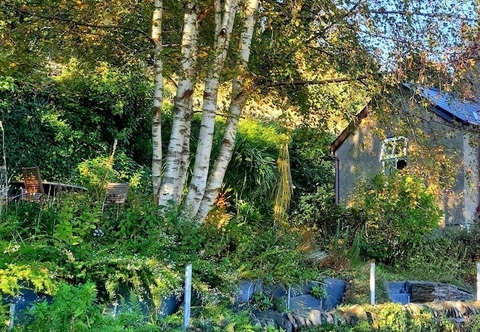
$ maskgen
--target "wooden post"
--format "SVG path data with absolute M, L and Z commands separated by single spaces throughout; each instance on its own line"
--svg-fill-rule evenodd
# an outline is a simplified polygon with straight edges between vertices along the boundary
M 370 266 L 370 301 L 371 305 L 374 305 L 375 303 L 375 264 L 373 261 Z

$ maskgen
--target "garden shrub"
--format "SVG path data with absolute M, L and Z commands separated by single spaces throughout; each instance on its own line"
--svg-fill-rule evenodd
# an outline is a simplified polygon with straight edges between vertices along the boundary
M 304 196 L 314 195 L 318 192 L 327 193 L 333 198 L 334 192 L 334 161 L 330 156 L 330 145 L 335 137 L 321 128 L 314 128 L 307 126 L 302 126 L 294 129 L 291 134 L 290 153 L 291 171 L 295 187 L 294 192 L 294 197 L 292 203 L 292 212 L 297 204 Z
M 151 111 L 150 102 L 146 97 L 150 90 L 150 82 L 136 70 L 119 72 L 102 64 L 87 73 L 82 71 L 75 62 L 63 67 L 64 72 L 55 78 L 43 76 L 41 85 L 26 84 L 19 80 L 0 78 L 0 97 L 0 112 L 5 133 L 5 150 L 9 168 L 9 175 L 18 176 L 21 167 L 39 165 L 43 178 L 53 181 L 65 181 L 71 179 L 78 164 L 84 160 L 91 159 L 109 152 L 116 138 L 118 142 L 118 149 L 140 164 L 150 164 L 151 139 L 150 134 L 151 125 L 149 119 Z
M 129 297 L 131 302 L 128 310 L 120 311 L 116 316 L 104 314 L 104 307 L 97 303 L 97 292 L 94 284 L 88 283 L 77 286 L 61 283 L 58 291 L 52 304 L 48 305 L 45 301 L 35 305 L 31 311 L 32 318 L 32 322 L 27 325 L 27 330 L 56 332 L 73 331 L 79 332 L 84 331 L 123 331 L 125 330 L 160 331 L 160 327 L 147 322 L 138 299 L 134 296 Z
M 322 248 L 325 249 L 332 245 L 332 242 L 340 239 L 345 242 L 346 247 L 353 245 L 354 235 L 358 233 L 364 225 L 365 221 L 365 217 L 362 210 L 354 208 L 346 208 L 340 205 L 335 204 L 333 193 L 326 190 L 320 187 L 314 194 L 307 194 L 301 197 L 297 203 L 296 210 L 291 212 L 291 222 L 303 224 L 311 227 L 311 232 L 315 234 L 315 238 Z
M 469 229 L 465 228 L 459 229 L 445 230 L 440 234 L 444 237 L 447 238 L 450 242 L 455 243 L 460 246 L 464 253 L 466 258 L 470 263 L 474 263 L 480 261 L 480 225 L 476 221 Z
M 377 175 L 368 183 L 363 183 L 353 200 L 353 207 L 365 212 L 366 220 L 363 240 L 361 244 L 362 253 L 365 257 L 389 264 L 402 259 L 410 248 L 414 247 L 422 241 L 423 237 L 439 225 L 442 213 L 433 195 L 420 179 L 398 172 L 389 177 L 381 174 Z
M 420 280 L 435 280 L 441 282 L 452 283 L 460 286 L 467 287 L 468 281 L 474 283 L 474 273 L 476 261 L 472 261 L 469 257 L 469 249 L 462 240 L 468 240 L 470 235 L 468 231 L 460 230 L 436 229 L 430 234 L 424 236 L 423 240 L 410 248 L 401 263 L 397 267 L 404 268 L 409 274 L 414 275 Z

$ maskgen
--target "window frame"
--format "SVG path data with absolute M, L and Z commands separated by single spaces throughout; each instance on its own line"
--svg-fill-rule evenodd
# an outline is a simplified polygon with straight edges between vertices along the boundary
M 395 136 L 383 140 L 382 142 L 380 154 L 380 161 L 382 165 L 382 170 L 383 174 L 392 175 L 394 170 L 399 170 L 398 165 L 399 161 L 405 161 L 405 166 L 399 169 L 403 169 L 406 165 L 407 153 L 408 147 L 408 139 L 403 136 Z M 403 145 L 399 153 L 396 153 L 397 147 L 397 142 L 403 141 L 402 145 Z M 391 153 L 387 154 L 386 153 L 388 143 L 392 146 L 388 147 Z M 387 165 L 391 165 L 388 169 L 388 174 L 387 173 Z

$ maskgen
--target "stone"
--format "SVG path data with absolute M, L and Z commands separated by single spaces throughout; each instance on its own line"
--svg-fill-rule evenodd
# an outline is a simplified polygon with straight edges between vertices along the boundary
M 283 324 L 283 314 L 278 312 L 272 311 L 262 311 L 260 312 L 259 312 L 255 315 L 256 319 L 260 320 L 261 322 L 271 324 L 272 321 L 277 327 L 281 327 Z M 271 326 L 269 325 L 262 325 L 265 326 Z
M 319 310 L 311 310 L 308 314 L 308 319 L 311 321 L 312 325 L 321 325 L 322 323 L 321 311 Z
M 444 302 L 444 309 L 446 313 L 449 317 L 458 318 L 463 318 L 465 317 L 473 314 L 473 312 L 465 303 L 458 301 L 452 302 L 454 301 L 448 301 Z
M 341 309 L 337 309 L 338 313 L 339 311 L 348 324 L 354 325 L 359 323 L 361 321 L 366 321 L 367 319 L 367 315 L 364 309 L 364 308 L 359 305 L 355 305 Z

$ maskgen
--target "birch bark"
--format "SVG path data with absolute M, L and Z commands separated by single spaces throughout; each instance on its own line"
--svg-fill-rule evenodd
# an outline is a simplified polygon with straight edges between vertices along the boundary
M 193 81 L 195 73 L 196 54 L 198 41 L 198 34 L 197 21 L 198 15 L 195 3 L 189 2 L 186 6 L 182 39 L 182 61 L 178 82 L 176 95 L 174 101 L 174 114 L 172 126 L 172 131 L 169 143 L 167 155 L 165 162 L 165 173 L 162 180 L 159 192 L 159 198 L 158 202 L 159 206 L 167 206 L 172 203 L 178 205 L 180 201 L 185 177 L 181 172 L 186 172 L 186 168 L 183 164 L 188 158 L 188 143 L 190 131 L 190 124 L 192 113 L 192 97 L 194 89 Z
M 207 186 L 197 213 L 194 219 L 199 222 L 203 222 L 211 209 L 221 187 L 228 164 L 231 160 L 240 117 L 245 98 L 245 92 L 248 88 L 248 83 L 245 76 L 250 54 L 250 49 L 255 23 L 255 15 L 258 9 L 259 0 L 249 0 L 246 11 L 244 28 L 241 34 L 239 46 L 239 62 L 237 68 L 237 74 L 232 83 L 232 94 L 228 118 L 219 154 L 216 160 L 212 171 L 208 178 Z
M 152 161 L 152 179 L 153 195 L 158 195 L 161 182 L 162 154 L 161 118 L 163 98 L 163 63 L 161 58 L 162 46 L 161 31 L 162 33 L 162 18 L 163 4 L 162 0 L 155 0 L 152 22 L 152 40 L 154 43 L 154 94 L 152 118 L 152 144 L 153 148 Z
M 217 98 L 219 86 L 219 77 L 225 63 L 231 33 L 233 28 L 235 17 L 237 4 L 237 0 L 226 0 L 224 6 L 224 11 L 220 31 L 216 36 L 213 61 L 211 63 L 205 83 L 205 88 L 203 96 L 202 118 L 194 166 L 188 192 L 185 201 L 185 207 L 191 217 L 195 217 L 203 197 L 207 181 L 214 134 L 215 120 L 217 105 Z

